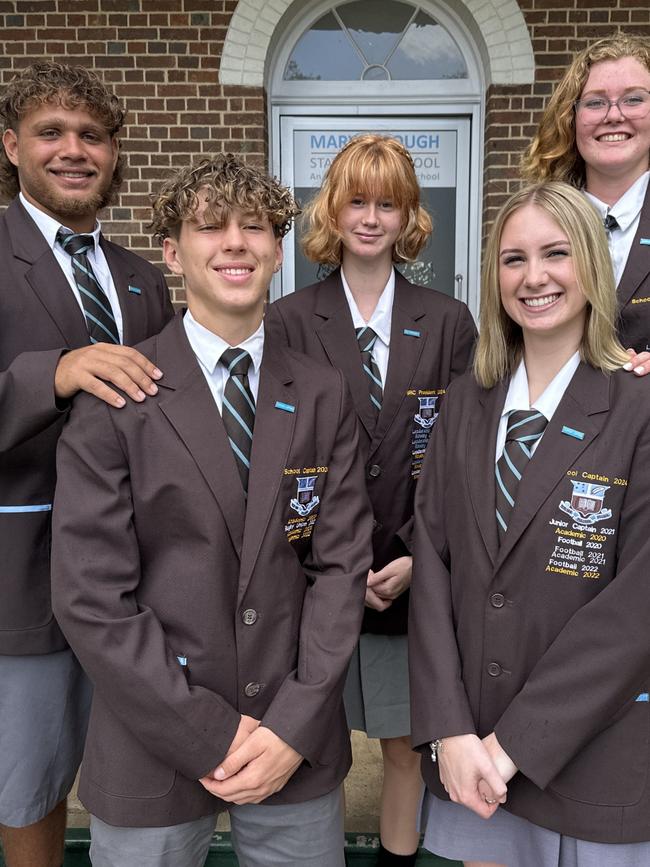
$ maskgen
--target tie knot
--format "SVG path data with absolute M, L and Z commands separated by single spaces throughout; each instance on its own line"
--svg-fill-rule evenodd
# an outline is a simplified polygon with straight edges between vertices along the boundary
M 533 443 L 540 438 L 543 433 L 548 422 L 544 415 L 535 409 L 525 410 L 514 411 L 509 414 L 506 435 L 506 441 L 516 441 L 526 443 Z
M 611 214 L 607 214 L 603 221 L 604 227 L 606 231 L 610 232 L 615 229 L 620 228 L 618 223 L 615 217 Z
M 356 335 L 360 350 L 362 353 L 367 352 L 372 352 L 374 346 L 377 339 L 377 335 L 373 329 L 366 326 L 356 329 Z
M 86 254 L 90 250 L 94 250 L 95 242 L 93 235 L 87 234 L 73 234 L 65 232 L 61 229 L 58 230 L 56 238 L 57 243 L 70 255 Z
M 220 363 L 226 367 L 231 376 L 246 376 L 248 372 L 252 359 L 248 352 L 238 347 L 234 347 L 224 351 L 220 358 Z

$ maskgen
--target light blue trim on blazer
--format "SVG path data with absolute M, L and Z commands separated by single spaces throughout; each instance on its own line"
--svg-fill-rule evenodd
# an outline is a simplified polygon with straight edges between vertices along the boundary
M 41 505 L 27 505 L 23 506 L 15 505 L 10 505 L 0 506 L 0 514 L 19 513 L 48 512 L 52 510 L 52 504 L 43 504 Z

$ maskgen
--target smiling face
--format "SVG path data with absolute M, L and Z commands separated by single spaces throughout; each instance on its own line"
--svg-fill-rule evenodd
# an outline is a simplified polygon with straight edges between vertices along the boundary
M 166 264 L 173 273 L 183 276 L 189 308 L 197 321 L 225 339 L 233 332 L 233 323 L 239 323 L 241 327 L 235 329 L 246 337 L 253 333 L 261 322 L 266 298 L 273 273 L 280 267 L 282 260 L 281 240 L 276 237 L 268 217 L 257 214 L 248 214 L 236 209 L 223 216 L 207 210 L 203 200 L 192 218 L 182 222 L 177 236 L 164 239 L 163 251 Z
M 576 146 L 585 163 L 587 190 L 600 180 L 613 179 L 624 180 L 627 188 L 650 166 L 650 113 L 644 117 L 631 120 L 625 117 L 616 106 L 611 106 L 606 116 L 597 125 L 588 125 L 580 110 L 576 115 Z M 599 96 L 612 101 L 630 92 L 642 90 L 650 91 L 650 72 L 638 59 L 631 57 L 624 57 L 619 59 L 601 61 L 593 64 L 580 97 Z
M 360 264 L 372 263 L 376 268 L 389 267 L 392 262 L 394 246 L 401 232 L 403 217 L 401 209 L 388 197 L 374 197 L 355 193 L 342 207 L 337 217 L 336 222 L 342 241 L 342 262 L 344 269 L 346 261 L 355 260 Z
M 94 115 L 79 107 L 70 109 L 58 104 L 44 102 L 26 113 L 15 130 L 5 130 L 3 142 L 9 160 L 17 167 L 21 192 L 35 206 L 74 231 L 91 231 L 94 227 L 97 212 L 106 202 L 118 156 L 118 142 Z
M 543 208 L 529 203 L 515 211 L 504 224 L 499 247 L 499 279 L 501 302 L 507 315 L 522 328 L 525 345 L 531 338 L 553 339 L 554 343 L 573 352 L 580 346 L 585 325 L 587 301 L 579 285 L 570 243 L 565 233 Z

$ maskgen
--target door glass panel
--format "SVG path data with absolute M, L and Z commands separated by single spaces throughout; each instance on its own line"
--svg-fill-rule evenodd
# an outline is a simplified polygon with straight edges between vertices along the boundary
M 292 51 L 283 75 L 284 81 L 314 80 L 335 81 L 427 80 L 466 79 L 468 75 L 466 64 L 458 47 L 444 28 L 417 6 L 395 0 L 356 0 L 342 4 L 324 15 L 299 38 Z
M 301 36 L 292 52 L 283 76 L 285 81 L 308 80 L 358 80 L 362 75 L 364 64 L 347 36 L 332 13 L 326 13 L 312 27 Z
M 468 75 L 465 62 L 460 51 L 445 29 L 426 14 L 420 12 L 409 26 L 407 31 L 387 65 L 393 79 L 408 79 L 412 80 L 433 79 L 466 79 Z
M 382 4 L 374 0 L 357 0 L 357 1 L 337 7 L 337 12 L 351 37 L 360 49 L 369 64 L 382 64 L 395 48 L 415 10 L 412 6 L 392 0 L 383 0 Z

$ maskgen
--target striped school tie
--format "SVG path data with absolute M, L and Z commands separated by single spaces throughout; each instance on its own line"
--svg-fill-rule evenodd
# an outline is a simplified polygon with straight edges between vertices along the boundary
M 248 371 L 252 357 L 244 350 L 236 347 L 228 349 L 221 355 L 220 362 L 227 368 L 229 375 L 224 388 L 222 416 L 223 421 L 245 492 L 247 491 L 255 414 L 255 404 L 248 381 Z
M 95 247 L 93 235 L 71 234 L 59 229 L 56 238 L 57 243 L 71 256 L 74 279 L 79 290 L 91 343 L 101 342 L 119 344 L 121 341 L 110 303 L 95 275 L 88 259 L 87 252 Z
M 515 502 L 518 484 L 532 455 L 532 447 L 541 437 L 547 424 L 547 418 L 536 409 L 522 411 L 514 411 L 509 414 L 507 424 L 506 440 L 503 451 L 496 464 L 496 513 L 500 544 L 503 540 Z
M 377 336 L 373 329 L 366 326 L 356 329 L 356 334 L 357 340 L 361 354 L 363 369 L 367 377 L 370 398 L 371 402 L 378 414 L 381 409 L 383 394 L 381 375 L 373 356 L 372 351 L 377 339 Z

